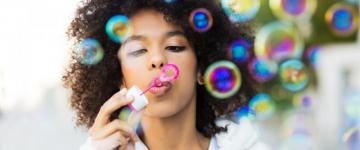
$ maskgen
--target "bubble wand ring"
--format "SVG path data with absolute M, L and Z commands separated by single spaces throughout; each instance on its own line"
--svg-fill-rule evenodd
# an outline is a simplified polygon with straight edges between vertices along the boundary
M 166 64 L 162 69 L 160 73 L 160 77 L 156 77 L 152 82 L 150 86 L 139 95 L 142 95 L 144 94 L 152 88 L 157 86 L 161 86 L 163 82 L 168 82 L 177 79 L 179 75 L 179 68 L 174 64 Z M 168 73 L 171 73 L 171 71 L 174 71 L 174 73 L 169 75 Z

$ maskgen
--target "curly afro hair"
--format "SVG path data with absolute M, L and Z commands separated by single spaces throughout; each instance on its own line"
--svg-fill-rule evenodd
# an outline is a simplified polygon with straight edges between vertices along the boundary
M 84 65 L 79 62 L 74 51 L 71 54 L 71 61 L 63 77 L 64 86 L 72 90 L 70 101 L 71 107 L 77 112 L 77 125 L 89 127 L 93 124 L 95 118 L 103 103 L 119 90 L 119 86 L 123 78 L 121 70 L 121 62 L 117 57 L 117 53 L 122 43 L 115 43 L 106 35 L 105 26 L 108 20 L 113 16 L 119 14 L 123 14 L 130 18 L 142 9 L 153 9 L 164 14 L 164 18 L 167 22 L 182 28 L 186 37 L 193 47 L 195 51 L 197 59 L 199 72 L 203 74 L 208 66 L 215 61 L 227 59 L 226 50 L 229 44 L 233 41 L 239 38 L 246 38 L 253 42 L 251 23 L 232 23 L 216 0 L 177 0 L 172 3 L 168 3 L 163 0 L 83 0 L 77 10 L 76 14 L 69 27 L 67 33 L 69 39 L 75 41 L 74 46 L 82 40 L 89 37 L 97 39 L 101 44 L 105 51 L 102 61 L 94 65 Z M 256 92 L 253 87 L 253 82 L 244 64 L 237 64 L 242 74 L 242 85 L 238 92 L 233 96 L 224 100 L 219 100 L 211 96 L 203 85 L 197 85 L 196 120 L 196 127 L 198 131 L 207 137 L 226 130 L 226 128 L 221 128 L 215 125 L 216 118 L 226 115 L 236 110 L 242 106 L 247 105 L 249 98 L 253 96 Z M 194 31 L 189 22 L 189 17 L 192 11 L 198 8 L 204 8 L 211 12 L 213 19 L 213 25 L 208 31 L 201 33 Z M 119 111 L 112 113 L 112 119 L 117 118 Z

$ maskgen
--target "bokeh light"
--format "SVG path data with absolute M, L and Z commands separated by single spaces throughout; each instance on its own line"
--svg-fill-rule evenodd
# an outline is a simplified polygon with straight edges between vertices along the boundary
M 355 120 L 359 120 L 360 114 L 360 93 L 358 92 L 356 92 L 348 91 L 346 99 L 344 101 L 344 111 L 348 118 Z
M 254 58 L 248 65 L 248 69 L 250 73 L 255 80 L 259 82 L 266 82 L 270 80 L 276 75 L 278 67 L 277 68 L 277 63 L 271 60 L 265 59 Z
M 281 19 L 290 20 L 300 20 L 302 19 L 309 20 L 316 10 L 317 0 L 269 0 L 270 7 L 274 14 L 276 16 Z
M 204 32 L 208 30 L 212 27 L 213 23 L 213 19 L 211 13 L 207 10 L 203 8 L 199 8 L 193 11 L 192 12 L 189 18 L 189 21 L 193 29 L 198 32 Z
M 126 38 L 130 33 L 131 32 L 128 18 L 126 16 L 122 15 L 118 15 L 111 17 L 106 24 L 106 25 L 105 29 L 108 36 L 111 40 L 117 43 L 119 43 L 126 39 Z
M 281 65 L 280 63 L 279 73 L 282 86 L 286 89 L 290 91 L 295 92 L 302 90 L 307 84 L 309 80 L 309 77 L 305 67 L 303 63 L 299 60 L 295 59 L 291 59 L 291 60 L 284 61 Z
M 241 74 L 239 70 L 235 64 L 233 62 L 225 60 L 221 60 L 216 62 L 212 64 L 207 68 L 204 76 L 205 82 L 205 86 L 209 93 L 214 97 L 222 99 L 227 98 L 232 96 L 238 91 L 240 87 L 242 82 L 241 78 Z
M 240 107 L 237 111 L 235 111 L 232 115 L 235 121 L 239 122 L 241 120 L 239 119 L 246 118 L 252 120 L 255 118 L 255 111 L 251 109 L 247 104 L 246 106 L 244 106 Z
M 239 38 L 231 43 L 228 49 L 228 53 L 227 53 L 229 58 L 235 62 L 239 63 L 243 63 L 247 62 L 250 56 L 250 52 L 254 51 L 253 50 L 253 44 L 251 41 L 244 38 Z
M 305 53 L 305 56 L 308 61 L 309 61 L 313 68 L 316 68 L 318 64 L 319 53 L 321 49 L 321 47 L 316 45 L 314 46 L 312 46 L 307 49 Z
M 99 42 L 95 39 L 91 38 L 87 38 L 83 40 L 79 43 L 79 44 L 75 51 L 76 54 L 78 59 L 79 59 L 80 63 L 87 65 L 93 65 L 98 63 L 102 60 L 104 55 L 104 51 L 102 47 Z
M 346 143 L 348 150 L 359 150 L 360 148 L 360 126 L 352 128 L 351 128 L 347 131 L 345 133 L 343 139 L 344 142 Z
M 254 111 L 256 119 L 262 120 L 269 119 L 274 113 L 275 109 L 275 105 L 269 94 L 263 93 L 259 93 L 252 98 L 249 103 L 250 109 Z
M 297 108 L 311 108 L 311 107 L 313 103 L 313 99 L 309 96 L 304 95 L 300 94 L 296 94 L 293 98 L 293 105 Z
M 255 53 L 257 57 L 261 58 L 272 59 L 278 62 L 285 59 L 294 58 L 301 58 L 303 51 L 303 42 L 298 33 L 295 27 L 290 24 L 291 23 L 278 21 L 277 22 L 273 22 L 266 25 L 257 33 L 255 41 Z
M 339 36 L 348 36 L 354 33 L 357 29 L 359 25 L 358 13 L 357 12 L 355 8 L 350 5 L 349 5 L 342 3 L 337 3 L 333 5 L 326 11 L 325 18 L 325 19 L 332 32 Z
M 132 110 L 128 107 L 123 107 L 125 108 L 122 108 L 120 112 L 118 117 L 119 117 L 120 120 L 127 121 L 128 120 Z
M 221 5 L 226 14 L 228 15 L 231 21 L 236 22 L 244 22 L 254 18 L 259 10 L 260 6 L 260 0 L 221 0 Z

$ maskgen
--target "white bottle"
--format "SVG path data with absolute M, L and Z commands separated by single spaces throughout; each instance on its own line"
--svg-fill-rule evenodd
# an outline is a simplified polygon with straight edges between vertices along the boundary
M 136 86 L 134 86 L 132 87 L 128 90 L 127 96 L 126 94 L 127 98 L 128 96 L 132 96 L 134 97 L 134 101 L 133 102 L 128 104 L 129 107 L 134 111 L 139 111 L 143 109 L 148 103 L 148 99 L 146 98 L 144 94 L 142 95 L 141 96 L 142 90 Z

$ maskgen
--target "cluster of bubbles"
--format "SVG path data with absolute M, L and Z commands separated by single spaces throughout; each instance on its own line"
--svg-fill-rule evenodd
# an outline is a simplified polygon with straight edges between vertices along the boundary
M 220 99 L 224 99 L 233 96 L 239 89 L 242 83 L 241 74 L 238 68 L 233 62 L 225 60 L 221 60 L 211 64 L 206 70 L 204 76 L 205 86 L 209 93 L 213 96 Z
M 221 5 L 226 14 L 228 15 L 231 21 L 236 22 L 243 22 L 248 21 L 254 18 L 259 10 L 260 6 L 260 0 L 221 0 Z
M 358 14 L 355 8 L 351 6 L 344 3 L 336 3 L 328 9 L 325 15 L 325 19 L 328 25 L 335 34 L 341 36 L 347 36 L 353 34 L 357 29 L 359 25 L 359 23 Z
M 75 50 L 76 55 L 80 63 L 87 65 L 93 65 L 98 63 L 102 60 L 104 55 L 104 51 L 102 47 L 99 42 L 95 39 L 91 38 L 87 38 L 83 40 L 79 43 L 79 44 Z

